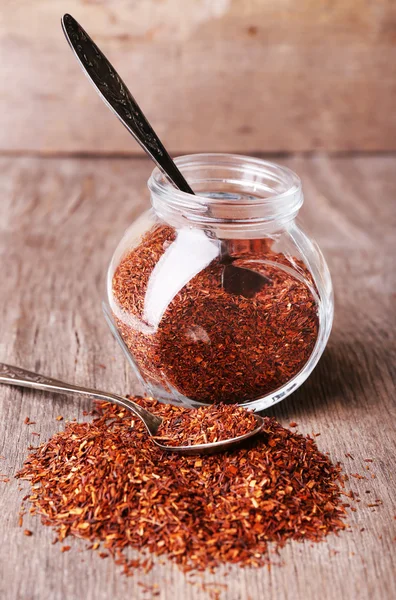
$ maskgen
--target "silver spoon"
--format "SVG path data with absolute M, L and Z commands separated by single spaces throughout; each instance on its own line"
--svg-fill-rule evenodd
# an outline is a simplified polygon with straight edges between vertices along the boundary
M 71 15 L 65 14 L 62 20 L 62 27 L 67 40 L 85 73 L 89 78 L 105 103 L 115 114 L 140 145 L 153 160 L 162 172 L 175 187 L 184 192 L 194 194 L 192 189 L 168 153 L 127 87 L 111 64 L 86 32 Z M 224 265 L 222 273 L 222 286 L 230 294 L 241 295 L 248 298 L 252 297 L 266 285 L 271 282 L 268 278 L 250 269 L 236 266 L 232 264 L 236 258 L 231 256 L 228 251 L 227 242 L 222 240 L 220 250 L 220 262 Z
M 0 383 L 59 393 L 78 394 L 113 403 L 127 409 L 137 416 L 144 424 L 153 442 L 163 450 L 193 455 L 200 454 L 209 454 L 226 450 L 255 435 L 260 432 L 264 424 L 264 420 L 260 415 L 254 414 L 258 427 L 244 435 L 217 442 L 187 446 L 169 446 L 161 444 L 155 437 L 159 427 L 163 421 L 162 417 L 157 416 L 125 397 L 111 393 L 70 384 L 13 366 L 0 363 Z

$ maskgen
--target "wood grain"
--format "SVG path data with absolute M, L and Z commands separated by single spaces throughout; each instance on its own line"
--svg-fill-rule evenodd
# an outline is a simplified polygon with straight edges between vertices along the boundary
M 394 253 L 395 213 L 391 205 L 396 193 L 395 157 L 329 159 L 319 156 L 285 161 L 303 177 L 306 199 L 303 220 L 326 254 L 332 272 L 336 294 L 336 319 L 329 345 L 316 371 L 298 392 L 270 411 L 285 424 L 294 419 L 302 432 L 321 432 L 319 447 L 344 464 L 347 474 L 365 474 L 365 480 L 350 479 L 349 484 L 362 500 L 348 518 L 352 530 L 318 545 L 291 543 L 280 553 L 285 565 L 267 570 L 232 570 L 230 576 L 205 574 L 205 581 L 230 584 L 223 599 L 330 600 L 391 600 L 394 596 L 396 520 L 394 368 L 395 364 L 394 271 L 390 256 Z M 1 264 L 0 325 L 0 361 L 13 363 L 60 378 L 121 393 L 138 389 L 131 373 L 104 324 L 100 306 L 108 260 L 122 232 L 148 202 L 145 183 L 152 166 L 145 160 L 0 158 L 0 246 Z M 70 552 L 62 554 L 58 545 L 50 545 L 54 535 L 35 518 L 26 517 L 24 525 L 34 532 L 27 538 L 18 524 L 19 503 L 28 486 L 20 490 L 13 476 L 27 455 L 27 445 L 45 440 L 65 425 L 56 416 L 81 419 L 90 402 L 3 386 L 0 392 L 0 470 L 12 479 L 0 485 L 0 597 L 4 600 L 113 600 L 149 598 L 137 584 L 141 578 L 124 579 L 112 563 L 86 551 L 83 541 L 74 541 Z M 209 596 L 197 585 L 190 585 L 176 568 L 159 563 L 143 581 L 160 584 L 160 600 L 202 600 Z M 378 509 L 367 506 L 378 498 L 384 502 Z M 27 415 L 37 424 L 29 427 L 22 422 Z
M 17 0 L 2 3 L 0 15 L 0 44 L 2 87 L 0 98 L 0 149 L 7 152 L 137 154 L 142 151 L 96 96 L 67 46 L 60 28 L 60 16 L 67 11 L 77 18 L 113 62 L 172 153 L 207 151 L 273 152 L 324 149 L 335 151 L 396 150 L 396 76 L 396 3 L 392 0 L 307 0 L 274 2 L 270 0 L 197 0 L 185 3 L 180 0 L 90 1 Z

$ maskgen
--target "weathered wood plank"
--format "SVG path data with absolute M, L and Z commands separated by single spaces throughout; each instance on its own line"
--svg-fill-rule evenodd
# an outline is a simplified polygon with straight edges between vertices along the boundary
M 306 193 L 305 224 L 321 245 L 329 261 L 336 289 L 336 319 L 329 346 L 314 374 L 297 393 L 270 411 L 285 424 L 295 419 L 303 432 L 320 432 L 319 447 L 344 463 L 347 473 L 367 473 L 368 480 L 350 480 L 351 487 L 362 495 L 356 512 L 350 514 L 351 531 L 317 545 L 291 543 L 281 552 L 284 567 L 254 571 L 234 569 L 226 579 L 230 585 L 226 600 L 243 600 L 263 598 L 313 600 L 319 597 L 329 600 L 391 600 L 395 567 L 394 541 L 396 536 L 394 402 L 393 374 L 395 359 L 393 301 L 395 290 L 394 270 L 386 262 L 394 247 L 394 212 L 391 205 L 396 193 L 395 158 L 330 159 L 320 157 L 290 159 L 286 163 L 302 175 Z M 147 160 L 0 159 L 0 245 L 1 267 L 0 322 L 0 359 L 76 382 L 121 392 L 138 388 L 104 323 L 100 305 L 107 262 L 123 230 L 148 202 L 144 184 L 152 166 Z M 16 523 L 22 492 L 13 480 L 0 484 L 0 597 L 5 600 L 92 600 L 146 598 L 135 577 L 126 581 L 112 563 L 84 551 L 85 544 L 76 540 L 71 551 L 62 555 L 58 545 L 51 546 L 53 535 L 34 518 L 25 523 L 35 534 L 27 539 Z M 39 432 L 43 441 L 65 425 L 55 417 L 80 418 L 90 402 L 13 388 L 0 387 L 0 456 L 0 472 L 12 476 L 26 457 L 28 444 L 37 442 L 31 431 Z M 207 597 L 198 586 L 191 586 L 176 568 L 157 564 L 146 580 L 161 584 L 160 600 L 202 600 Z M 205 575 L 207 581 L 224 582 L 224 575 Z M 378 497 L 384 504 L 375 510 L 366 506 Z M 38 423 L 33 427 L 22 424 L 26 416 Z M 350 451 L 355 460 L 344 457 Z
M 81 72 L 63 37 L 59 22 L 63 11 L 71 12 L 83 24 L 114 63 L 172 152 L 207 151 L 305 151 L 314 149 L 339 150 L 394 150 L 396 146 L 396 79 L 393 72 L 396 59 L 396 4 L 391 0 L 336 0 L 331 3 L 308 0 L 275 2 L 268 0 L 199 0 L 180 4 L 180 0 L 140 0 L 133 2 L 103 2 L 37 0 L 33 2 L 3 2 L 0 18 L 0 48 L 3 88 L 0 97 L 0 150 L 19 152 L 142 153 L 139 148 L 102 104 Z

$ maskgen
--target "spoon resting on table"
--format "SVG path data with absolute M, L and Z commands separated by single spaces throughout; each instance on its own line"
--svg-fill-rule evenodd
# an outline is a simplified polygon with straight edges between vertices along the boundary
M 28 371 L 21 368 L 0 363 L 0 383 L 63 394 L 74 394 L 86 396 L 96 399 L 113 403 L 129 410 L 143 422 L 153 442 L 162 450 L 192 455 L 203 454 L 210 454 L 228 450 L 260 432 L 265 424 L 261 416 L 254 414 L 256 421 L 256 428 L 243 435 L 216 442 L 186 446 L 173 446 L 162 444 L 155 437 L 160 426 L 163 422 L 162 418 L 153 414 L 128 398 L 111 393 L 75 385 L 51 378 L 44 375 Z
M 104 102 L 123 124 L 171 183 L 179 190 L 188 194 L 195 194 L 192 189 L 172 159 L 125 84 L 109 61 L 86 32 L 71 15 L 65 14 L 62 20 L 62 27 L 67 40 L 84 71 L 91 81 Z M 230 255 L 228 251 L 227 242 L 223 240 L 220 247 L 220 262 L 224 265 L 222 273 L 222 287 L 229 293 L 249 298 L 253 296 L 269 283 L 269 279 L 253 270 L 232 264 L 237 258 Z

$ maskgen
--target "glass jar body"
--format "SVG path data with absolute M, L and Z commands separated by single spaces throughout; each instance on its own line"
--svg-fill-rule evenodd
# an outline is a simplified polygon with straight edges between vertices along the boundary
M 220 402 L 244 404 L 255 410 L 261 410 L 283 399 L 303 383 L 319 360 L 330 333 L 333 315 L 333 300 L 330 276 L 321 252 L 296 223 L 295 216 L 302 201 L 302 191 L 284 168 L 254 159 L 224 155 L 198 155 L 177 159 L 188 164 L 182 170 L 200 196 L 193 197 L 174 191 L 155 171 L 151 179 L 152 208 L 141 216 L 128 230 L 115 251 L 108 272 L 106 313 L 114 333 L 119 337 L 129 360 L 148 395 L 162 401 L 191 406 Z

